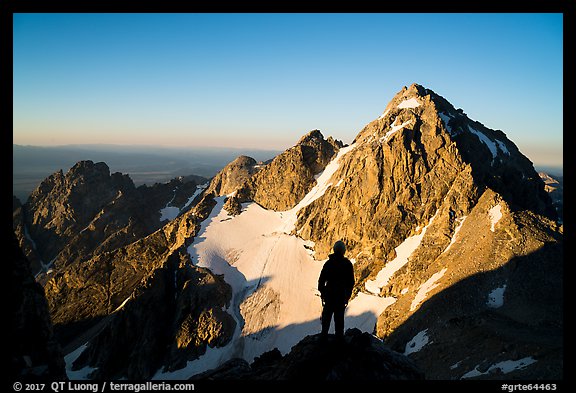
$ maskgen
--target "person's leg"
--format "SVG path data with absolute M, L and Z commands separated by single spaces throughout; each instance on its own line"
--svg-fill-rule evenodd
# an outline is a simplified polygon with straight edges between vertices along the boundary
M 332 317 L 334 311 L 332 306 L 328 303 L 325 303 L 323 308 L 321 317 L 322 329 L 321 334 L 326 337 L 328 334 Z
M 337 338 L 342 338 L 344 335 L 344 320 L 345 306 L 343 305 L 338 305 L 333 308 L 335 327 L 335 333 Z

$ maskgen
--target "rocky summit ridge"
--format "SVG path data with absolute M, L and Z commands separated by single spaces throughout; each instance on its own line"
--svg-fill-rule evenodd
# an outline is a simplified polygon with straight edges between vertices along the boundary
M 301 235 L 314 241 L 319 258 L 326 256 L 334 239 L 342 237 L 347 239 L 350 251 L 354 254 L 365 253 L 379 258 L 389 253 L 418 226 L 423 227 L 443 203 L 450 203 L 450 209 L 455 217 L 461 217 L 484 190 L 489 189 L 503 196 L 514 209 L 530 210 L 548 217 L 555 218 L 555 212 L 540 180 L 531 163 L 502 132 L 488 129 L 480 123 L 470 120 L 461 110 L 457 110 L 443 98 L 433 92 L 418 85 L 414 84 L 401 90 L 392 100 L 383 114 L 363 128 L 352 143 L 354 149 L 341 159 L 339 169 L 333 176 L 338 187 L 330 187 L 324 196 L 300 212 L 297 229 Z M 324 215 L 335 204 L 341 205 L 319 225 L 317 218 Z
M 267 209 L 278 210 L 287 210 L 295 206 L 311 189 L 316 183 L 315 176 L 322 171 L 343 145 L 343 143 L 330 137 L 326 139 L 319 130 L 313 130 L 305 135 L 292 147 L 277 156 L 253 176 L 248 179 L 237 191 L 237 197 L 242 201 L 253 201 Z

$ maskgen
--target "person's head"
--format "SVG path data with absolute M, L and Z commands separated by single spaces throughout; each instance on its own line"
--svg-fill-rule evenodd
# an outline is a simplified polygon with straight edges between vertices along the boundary
M 346 247 L 345 243 L 341 240 L 338 240 L 333 246 L 334 253 L 338 255 L 344 256 L 344 255 L 346 251 Z

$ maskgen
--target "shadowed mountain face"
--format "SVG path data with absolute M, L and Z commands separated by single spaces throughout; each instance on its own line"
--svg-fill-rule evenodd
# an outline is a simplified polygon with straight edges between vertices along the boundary
M 486 269 L 468 276 L 437 292 L 421 305 L 417 312 L 398 318 L 397 313 L 402 310 L 401 299 L 382 314 L 378 322 L 378 330 L 390 332 L 385 336 L 385 343 L 399 352 L 410 352 L 410 345 L 415 343 L 415 337 L 421 338 L 422 348 L 409 356 L 434 379 L 491 379 L 506 378 L 506 364 L 515 364 L 519 367 L 512 375 L 518 379 L 554 379 L 559 380 L 563 378 L 563 322 L 562 317 L 563 291 L 558 278 L 563 275 L 562 250 L 553 241 L 535 251 L 527 255 L 514 257 L 500 267 L 492 270 Z M 464 259 L 462 269 L 470 268 Z
M 183 179 L 152 187 L 135 188 L 128 176 L 110 173 L 104 163 L 80 162 L 68 174 L 57 173 L 46 179 L 24 206 L 14 201 L 14 226 L 21 242 L 42 265 L 53 261 L 51 273 L 40 275 L 57 335 L 68 353 L 88 341 L 85 351 L 71 363 L 76 370 L 92 370 L 92 378 L 146 378 L 194 368 L 210 350 L 222 350 L 221 367 L 200 376 L 207 379 L 296 378 L 318 373 L 320 379 L 352 379 L 355 374 L 371 379 L 420 379 L 422 374 L 396 360 L 407 358 L 430 379 L 557 379 L 563 376 L 562 299 L 563 227 L 545 185 L 531 163 L 502 132 L 486 128 L 431 90 L 415 84 L 400 91 L 387 106 L 383 114 L 363 128 L 349 147 L 315 130 L 303 136 L 297 144 L 265 164 L 240 156 L 216 175 L 205 190 Z M 317 319 L 310 271 L 318 268 L 340 238 L 347 244 L 346 256 L 354 262 L 356 284 L 347 323 L 357 323 L 383 340 L 387 350 L 380 350 L 376 338 L 354 333 L 347 338 L 344 352 L 354 363 L 322 351 L 312 334 L 286 353 L 266 352 L 251 364 L 232 358 L 264 349 L 268 351 L 291 334 L 313 331 Z M 311 368 L 317 351 L 334 361 L 325 369 Z M 401 354 L 386 371 L 379 367 L 391 358 L 390 348 Z M 371 356 L 353 351 L 355 345 L 369 350 Z M 174 207 L 178 213 L 166 219 L 165 209 Z M 355 320 L 364 311 L 373 317 Z M 293 293 L 289 298 L 277 288 Z M 307 333 L 292 340 L 297 344 Z
M 231 295 L 229 287 L 222 278 L 203 268 L 193 266 L 186 247 L 213 205 L 209 197 L 155 232 L 126 246 L 57 268 L 47 275 L 44 287 L 57 337 L 63 345 L 65 353 L 70 354 L 86 343 L 86 349 L 68 361 L 72 372 L 85 372 L 90 378 L 101 379 L 125 378 L 138 379 L 150 379 L 160 367 L 182 367 L 187 361 L 198 358 L 210 347 L 226 345 L 237 323 L 225 310 L 230 305 Z
M 12 253 L 9 259 L 11 272 L 9 289 L 10 309 L 10 337 L 12 342 L 8 344 L 11 348 L 9 372 L 9 378 L 15 381 L 28 380 L 66 380 L 65 365 L 61 349 L 53 334 L 53 328 L 46 300 L 41 286 L 35 281 L 30 268 L 30 264 L 19 247 L 16 237 L 12 235 L 11 240 L 11 248 Z
M 90 341 L 90 345 L 73 363 L 73 369 L 94 368 L 90 378 L 99 379 L 118 379 L 124 377 L 131 379 L 149 379 L 160 368 L 166 365 L 167 372 L 184 367 L 187 361 L 195 359 L 204 354 L 207 348 L 227 345 L 236 326 L 234 319 L 224 310 L 229 306 L 231 298 L 230 288 L 221 278 L 204 269 L 192 266 L 186 253 L 174 253 L 167 258 L 166 263 L 155 269 L 137 284 L 129 295 L 125 304 L 119 306 L 112 312 L 101 312 L 105 316 L 97 325 L 100 330 Z
M 136 188 L 129 177 L 118 173 L 110 174 L 106 164 L 80 161 L 66 174 L 58 172 L 46 179 L 32 194 L 25 205 L 14 202 L 14 227 L 19 236 L 19 242 L 36 260 L 37 280 L 43 284 L 48 307 L 56 336 L 68 354 L 87 342 L 91 343 L 81 357 L 71 364 L 72 371 L 86 367 L 93 370 L 92 378 L 110 378 L 115 377 L 148 378 L 162 365 L 181 364 L 202 354 L 208 346 L 224 345 L 234 331 L 235 321 L 223 310 L 230 301 L 229 288 L 223 280 L 206 270 L 192 266 L 189 255 L 181 249 L 197 229 L 203 215 L 209 212 L 211 200 L 199 205 L 195 199 L 202 189 L 196 182 L 206 180 L 198 177 L 174 179 L 167 183 Z M 181 212 L 183 219 L 165 218 L 165 210 Z M 129 361 L 117 363 L 119 347 Z

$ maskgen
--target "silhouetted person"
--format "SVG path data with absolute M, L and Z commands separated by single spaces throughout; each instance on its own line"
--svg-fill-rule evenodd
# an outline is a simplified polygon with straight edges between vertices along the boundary
M 353 267 L 352 263 L 344 256 L 346 249 L 344 242 L 338 240 L 333 247 L 334 253 L 329 255 L 329 259 L 324 265 L 320 274 L 318 284 L 318 289 L 321 295 L 323 307 L 321 318 L 322 328 L 321 335 L 324 339 L 327 337 L 332 317 L 334 316 L 335 333 L 337 338 L 342 338 L 344 334 L 344 312 L 350 298 L 355 281 Z

